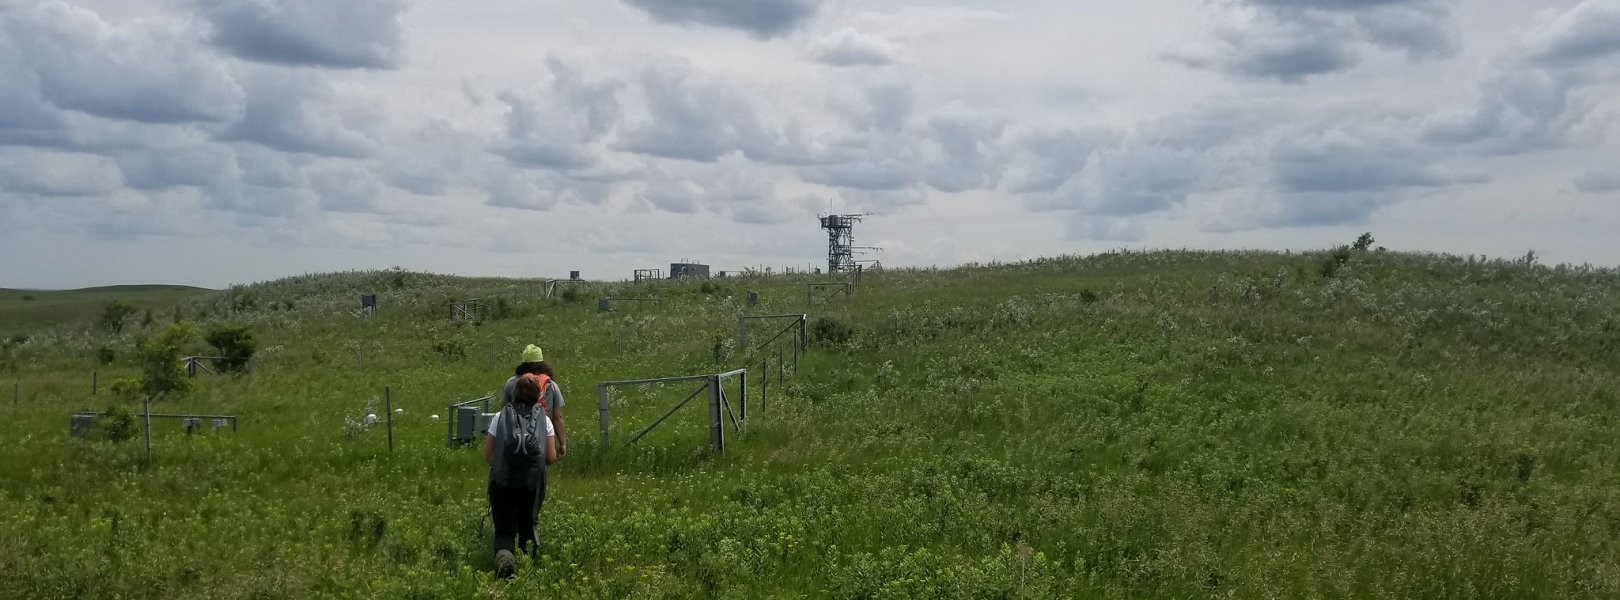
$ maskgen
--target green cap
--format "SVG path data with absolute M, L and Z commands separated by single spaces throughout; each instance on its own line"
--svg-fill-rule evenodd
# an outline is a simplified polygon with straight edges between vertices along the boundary
M 543 360 L 543 354 L 541 348 L 535 344 L 530 344 L 523 350 L 520 362 L 526 363 L 535 362 L 539 362 Z

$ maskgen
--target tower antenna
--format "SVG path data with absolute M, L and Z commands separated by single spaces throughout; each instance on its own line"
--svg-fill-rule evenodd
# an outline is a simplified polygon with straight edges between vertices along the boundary
M 864 216 L 869 216 L 870 212 L 857 214 L 823 214 L 819 216 L 821 227 L 827 231 L 829 239 L 827 268 L 830 275 L 854 271 L 856 262 L 853 256 L 857 250 L 869 250 L 874 248 L 854 246 L 853 225 L 861 221 Z

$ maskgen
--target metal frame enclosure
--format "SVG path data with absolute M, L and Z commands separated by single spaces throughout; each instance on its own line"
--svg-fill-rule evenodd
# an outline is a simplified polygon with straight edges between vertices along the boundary
M 611 447 L 610 388 L 615 387 L 702 381 L 700 385 L 672 408 L 628 440 L 625 445 L 632 445 L 700 395 L 705 396 L 708 409 L 709 444 L 717 451 L 723 451 L 725 442 L 724 428 L 726 417 L 730 417 L 734 429 L 740 431 L 747 418 L 747 369 L 738 369 L 722 373 L 602 382 L 598 384 L 598 413 L 602 448 L 606 450 Z M 731 403 L 724 389 L 725 381 L 736 377 L 739 382 L 739 404 L 737 412 L 733 412 Z
M 482 413 L 488 413 L 490 404 L 493 399 L 492 395 L 481 397 L 448 405 L 446 418 L 447 424 L 447 445 L 470 442 L 472 440 L 463 440 L 456 437 L 458 409 L 480 403 Z

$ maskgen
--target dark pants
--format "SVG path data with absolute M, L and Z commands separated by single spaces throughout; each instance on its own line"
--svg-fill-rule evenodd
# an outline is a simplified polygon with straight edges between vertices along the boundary
M 488 490 L 494 534 L 494 550 L 537 552 L 539 544 L 537 529 L 538 513 L 545 497 L 546 483 L 545 471 L 542 470 L 538 489 L 533 491 L 521 488 L 512 488 L 498 485 L 493 481 L 489 482 Z

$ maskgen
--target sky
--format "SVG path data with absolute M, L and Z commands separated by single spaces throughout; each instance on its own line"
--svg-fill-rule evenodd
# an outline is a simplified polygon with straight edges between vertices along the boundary
M 305 273 L 393 267 L 468 275 L 629 279 L 633 270 L 693 259 L 718 270 L 824 266 L 827 241 L 818 213 L 868 213 L 854 234 L 886 266 L 942 266 L 1124 249 L 1323 249 L 1370 231 L 1388 249 L 1517 257 L 1533 250 L 1541 261 L 1620 265 L 1620 0 L 1022 0 L 931 2 L 883 0 L 0 0 L 0 287 L 53 289 L 147 282 L 219 287 Z

